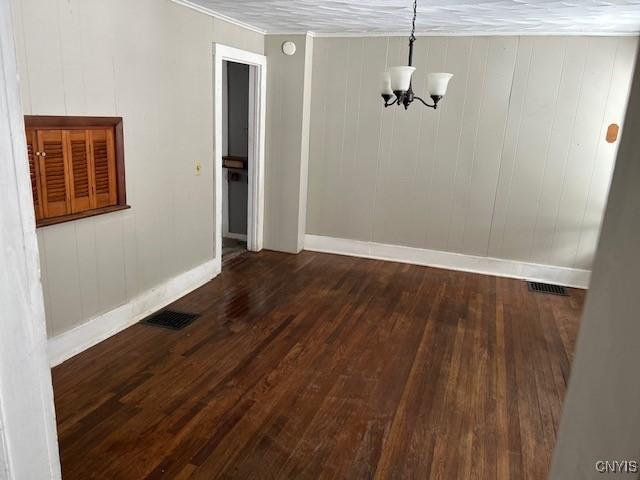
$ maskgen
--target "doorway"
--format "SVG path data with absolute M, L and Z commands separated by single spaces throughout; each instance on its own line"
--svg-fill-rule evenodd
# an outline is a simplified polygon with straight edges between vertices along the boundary
M 266 56 L 218 44 L 214 44 L 214 51 L 214 172 L 215 212 L 214 253 L 218 267 L 222 269 L 222 263 L 246 250 L 256 252 L 261 250 L 263 241 L 265 121 L 266 93 Z
M 247 250 L 248 212 L 248 159 L 249 141 L 248 137 L 249 123 L 249 72 L 251 67 L 246 64 L 223 60 L 222 83 L 222 208 L 222 260 L 223 264 L 240 255 Z

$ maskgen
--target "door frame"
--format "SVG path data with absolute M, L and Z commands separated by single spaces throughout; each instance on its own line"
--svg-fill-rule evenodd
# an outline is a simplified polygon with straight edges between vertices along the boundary
M 222 94 L 223 60 L 249 65 L 249 82 L 248 179 L 247 246 L 248 251 L 259 252 L 263 247 L 264 217 L 264 193 L 266 101 L 267 58 L 262 55 L 221 44 L 215 42 L 213 55 L 214 59 L 214 172 L 215 226 L 214 237 L 214 257 L 221 268 L 222 242 Z

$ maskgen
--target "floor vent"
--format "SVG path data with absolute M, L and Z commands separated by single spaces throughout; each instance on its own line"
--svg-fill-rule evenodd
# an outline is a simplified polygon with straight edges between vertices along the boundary
M 163 310 L 156 313 L 141 322 L 146 324 L 175 330 L 179 330 L 187 326 L 200 316 L 199 315 L 169 310 Z
M 568 294 L 565 287 L 557 285 L 535 282 L 527 282 L 530 291 L 548 294 L 567 296 Z

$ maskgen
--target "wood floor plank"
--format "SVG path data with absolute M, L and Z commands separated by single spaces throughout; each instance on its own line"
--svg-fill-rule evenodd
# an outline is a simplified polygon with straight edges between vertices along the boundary
M 195 322 L 179 332 L 137 324 L 54 368 L 53 377 L 63 474 L 65 479 L 106 479 L 323 478 L 544 479 L 547 474 L 585 296 L 582 290 L 569 289 L 569 297 L 559 297 L 529 292 L 524 281 L 394 263 L 307 252 L 291 255 L 267 251 L 233 258 L 217 278 L 175 302 L 172 308 L 201 315 Z

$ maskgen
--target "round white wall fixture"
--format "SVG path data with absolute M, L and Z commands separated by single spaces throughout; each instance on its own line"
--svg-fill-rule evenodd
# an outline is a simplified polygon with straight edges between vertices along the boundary
M 294 55 L 296 51 L 296 46 L 294 42 L 290 41 L 285 41 L 282 45 L 282 51 L 285 55 L 290 56 Z

